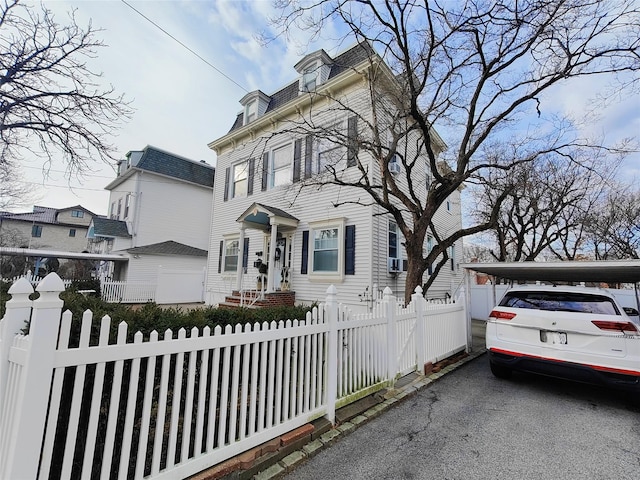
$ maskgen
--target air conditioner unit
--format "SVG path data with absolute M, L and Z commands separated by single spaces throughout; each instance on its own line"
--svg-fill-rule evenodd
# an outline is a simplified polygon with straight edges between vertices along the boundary
M 398 273 L 402 271 L 402 268 L 401 259 L 397 258 L 388 258 L 388 273 Z
M 398 174 L 401 172 L 401 168 L 400 164 L 396 155 L 395 155 L 390 159 L 388 167 L 390 173 L 394 175 Z

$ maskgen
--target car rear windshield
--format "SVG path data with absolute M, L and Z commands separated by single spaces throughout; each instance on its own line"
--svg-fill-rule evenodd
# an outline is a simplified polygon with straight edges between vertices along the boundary
M 506 294 L 500 302 L 500 306 L 553 311 L 561 311 L 615 315 L 620 314 L 614 302 L 609 298 L 605 296 L 574 292 L 519 291 L 513 291 Z

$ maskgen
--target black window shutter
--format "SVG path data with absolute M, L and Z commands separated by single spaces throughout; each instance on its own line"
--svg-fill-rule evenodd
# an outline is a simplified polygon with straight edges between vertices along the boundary
M 269 156 L 268 152 L 265 152 L 262 157 L 262 179 L 261 190 L 266 192 L 267 188 L 268 178 L 269 166 L 269 162 L 268 160 Z
M 302 249 L 301 270 L 301 274 L 307 274 L 308 270 L 308 259 L 309 237 L 309 232 L 310 231 L 306 230 L 302 232 Z
M 430 264 L 432 263 L 428 264 L 428 270 L 427 268 L 428 275 L 432 275 L 433 273 L 432 264 Z
M 222 264 L 224 247 L 224 241 L 220 241 L 219 253 L 218 272 L 219 273 L 221 273 L 222 268 Z
M 243 271 L 246 275 L 247 271 L 248 264 L 249 250 L 249 239 L 250 238 L 246 237 L 244 239 L 243 250 L 242 263 Z
M 248 160 L 249 168 L 248 176 L 247 195 L 251 195 L 253 194 L 253 190 L 255 173 L 255 160 L 256 159 L 252 158 Z
M 355 225 L 349 225 L 345 227 L 345 275 L 355 275 Z
M 230 172 L 231 168 L 227 167 L 225 171 L 225 175 L 224 196 L 224 201 L 227 201 L 229 197 L 229 190 Z
M 403 259 L 402 262 L 403 268 L 403 272 L 409 271 L 408 270 L 408 261 L 407 259 Z
M 293 182 L 299 182 L 301 177 L 301 168 L 302 140 L 298 138 L 294 143 L 294 152 L 293 175 Z
M 312 152 L 313 138 L 311 135 L 307 135 L 305 139 L 305 159 L 304 166 L 305 164 L 304 173 L 304 178 L 309 178 L 312 174 Z
M 358 150 L 357 137 L 357 123 L 358 119 L 356 116 L 348 117 L 348 137 L 347 160 L 347 167 L 355 166 L 357 157 Z

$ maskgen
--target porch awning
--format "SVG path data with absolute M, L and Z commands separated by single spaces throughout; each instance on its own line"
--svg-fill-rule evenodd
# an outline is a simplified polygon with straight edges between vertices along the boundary
M 236 221 L 240 223 L 250 224 L 251 228 L 268 231 L 272 225 L 277 224 L 280 230 L 287 227 L 295 228 L 300 220 L 280 208 L 268 206 L 258 203 L 253 203 Z

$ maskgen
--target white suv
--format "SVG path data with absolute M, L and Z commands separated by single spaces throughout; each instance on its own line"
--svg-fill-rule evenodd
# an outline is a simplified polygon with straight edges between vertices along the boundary
M 613 295 L 604 290 L 580 287 L 552 286 L 523 286 L 508 290 L 498 305 L 491 311 L 486 327 L 486 343 L 492 372 L 496 377 L 509 378 L 513 369 L 640 392 L 640 328 L 626 312 L 635 309 L 622 309 Z

